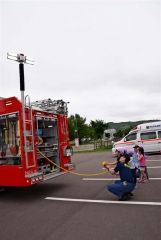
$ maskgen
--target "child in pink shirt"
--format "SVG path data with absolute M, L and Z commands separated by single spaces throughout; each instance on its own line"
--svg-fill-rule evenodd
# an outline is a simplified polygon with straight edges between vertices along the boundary
M 146 182 L 148 180 L 146 172 L 146 162 L 144 154 L 144 149 L 141 147 L 139 147 L 138 150 L 138 155 L 137 153 L 138 157 L 137 155 L 138 159 L 140 172 L 141 172 L 139 182 L 142 183 Z

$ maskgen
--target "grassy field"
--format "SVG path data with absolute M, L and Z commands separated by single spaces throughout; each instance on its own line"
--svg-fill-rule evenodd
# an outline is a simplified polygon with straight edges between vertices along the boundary
M 74 153 L 79 153 L 79 154 L 83 153 L 87 153 L 102 152 L 108 152 L 106 151 L 111 152 L 112 147 L 101 147 L 96 149 L 90 150 L 83 149 L 85 150 L 81 149 L 82 150 L 76 149 L 75 148 Z

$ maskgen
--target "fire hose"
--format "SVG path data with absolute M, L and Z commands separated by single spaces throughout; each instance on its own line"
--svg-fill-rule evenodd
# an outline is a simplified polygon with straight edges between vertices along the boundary
M 96 176 L 100 175 L 107 174 L 107 170 L 105 171 L 103 171 L 95 173 L 84 173 L 74 172 L 66 169 L 62 167 L 55 163 L 47 157 L 40 151 L 38 149 L 39 154 L 41 154 L 47 161 L 55 166 L 60 169 L 68 173 L 70 173 L 74 175 L 81 176 L 87 176 L 85 177 L 90 176 L 88 177 L 92 176 Z M 102 166 L 103 164 L 105 162 L 102 162 Z

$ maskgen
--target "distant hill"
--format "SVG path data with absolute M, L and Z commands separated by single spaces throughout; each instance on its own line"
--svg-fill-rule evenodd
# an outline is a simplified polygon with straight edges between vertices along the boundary
M 112 129 L 113 129 L 113 128 L 117 130 L 119 129 L 123 129 L 129 127 L 133 128 L 140 124 L 145 123 L 157 121 L 161 121 L 161 120 L 139 120 L 141 121 L 136 121 L 132 122 L 134 121 L 122 122 L 117 123 L 113 122 L 109 122 L 109 128 Z

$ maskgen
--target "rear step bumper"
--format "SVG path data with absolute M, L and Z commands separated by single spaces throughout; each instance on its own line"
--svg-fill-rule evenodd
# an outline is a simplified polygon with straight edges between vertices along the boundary
M 60 176 L 64 174 L 66 174 L 66 172 L 54 172 L 44 175 L 44 181 L 46 181 L 56 177 Z

